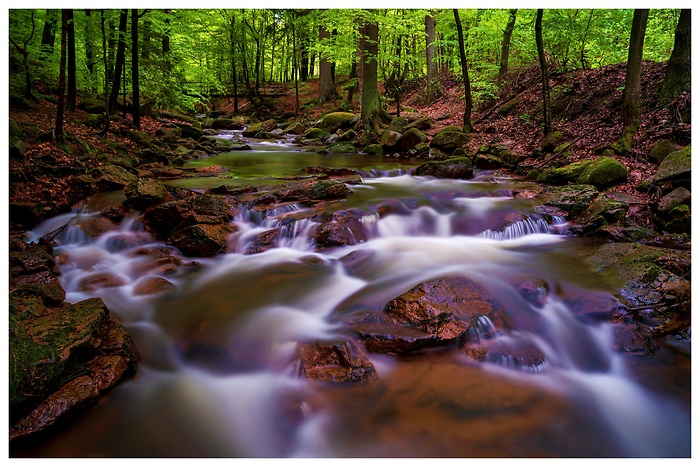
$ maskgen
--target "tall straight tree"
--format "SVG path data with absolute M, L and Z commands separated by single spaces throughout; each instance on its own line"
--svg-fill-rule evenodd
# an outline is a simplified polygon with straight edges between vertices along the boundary
M 318 103 L 321 104 L 329 100 L 335 99 L 337 95 L 335 84 L 333 80 L 331 65 L 328 59 L 322 55 L 320 60 L 319 73 L 319 92 Z M 321 26 L 319 28 L 319 40 L 322 44 L 330 39 L 330 32 L 325 27 Z
M 110 91 L 107 108 L 107 122 L 102 134 L 106 135 L 109 129 L 110 120 L 109 116 L 115 112 L 118 96 L 121 85 L 121 77 L 125 62 L 125 42 L 128 14 L 128 10 L 122 9 L 120 13 L 118 40 L 117 50 L 115 62 L 114 80 Z
M 67 10 L 62 10 L 61 21 L 61 52 L 59 68 L 59 84 L 57 110 L 54 135 L 55 139 L 60 143 L 63 142 L 63 125 L 65 101 L 66 64 L 66 41 L 68 17 Z
M 542 28 L 543 10 L 538 8 L 537 13 L 535 27 L 536 42 L 540 66 L 542 78 L 542 90 L 543 112 L 544 136 L 548 134 L 552 131 L 551 120 L 550 100 L 549 91 L 549 87 L 548 66 L 544 48 L 542 33 Z
M 675 32 L 674 47 L 670 58 L 668 62 L 666 74 L 660 92 L 660 100 L 663 102 L 668 102 L 676 98 L 683 92 L 690 87 L 691 81 L 691 9 L 682 9 L 678 21 Z
M 442 94 L 438 71 L 438 64 L 436 58 L 436 49 L 435 45 L 436 37 L 436 21 L 432 14 L 425 14 L 426 49 L 427 82 L 426 97 L 427 103 L 431 103 L 438 99 Z
M 645 33 L 649 9 L 635 9 L 631 28 L 628 57 L 623 95 L 623 131 L 619 142 L 619 152 L 626 153 L 631 150 L 633 139 L 641 124 L 641 104 L 640 99 L 641 69 Z
M 471 133 L 472 129 L 471 113 L 472 111 L 472 101 L 469 77 L 464 43 L 463 30 L 458 11 L 458 9 L 453 9 L 454 16 L 457 28 L 460 57 L 465 93 L 465 107 L 463 119 L 463 131 L 466 133 Z
M 75 112 L 76 108 L 77 93 L 76 66 L 75 28 L 74 23 L 74 13 L 73 9 L 66 9 L 67 21 L 67 29 L 66 33 L 67 47 L 67 110 L 70 112 Z
M 41 48 L 42 54 L 49 55 L 53 52 L 55 37 L 56 23 L 55 14 L 56 10 L 46 10 L 46 16 L 43 29 L 42 34 Z
M 136 128 L 140 130 L 140 100 L 139 77 L 139 49 L 138 45 L 139 41 L 138 26 L 138 9 L 131 9 L 131 65 L 132 87 L 132 110 L 133 122 Z
M 508 68 L 511 38 L 516 21 L 517 9 L 511 9 L 510 12 L 509 19 L 504 32 L 501 50 L 500 65 L 497 81 L 497 85 L 500 86 L 505 78 Z

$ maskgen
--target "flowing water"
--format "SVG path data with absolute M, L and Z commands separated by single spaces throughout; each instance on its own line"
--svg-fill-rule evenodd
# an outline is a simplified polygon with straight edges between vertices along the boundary
M 240 209 L 233 221 L 240 227 L 232 239 L 238 251 L 213 258 L 184 258 L 143 231 L 132 215 L 117 230 L 91 240 L 76 227 L 68 227 L 56 239 L 63 263 L 61 281 L 71 303 L 99 295 L 132 335 L 142 358 L 137 376 L 117 386 L 102 403 L 26 456 L 73 457 L 407 457 L 686 457 L 690 455 L 690 356 L 663 350 L 656 359 L 637 359 L 614 353 L 610 324 L 581 317 L 567 306 L 568 295 L 608 294 L 614 291 L 583 268 L 577 258 L 593 246 L 587 241 L 566 236 L 566 220 L 537 213 L 526 201 L 511 196 L 518 183 L 483 172 L 471 181 L 433 179 L 408 175 L 411 163 L 385 158 L 326 156 L 294 151 L 288 145 L 258 142 L 252 151 L 223 154 L 190 165 L 227 165 L 233 172 L 226 177 L 178 182 L 197 190 L 218 184 L 268 183 L 309 164 L 359 168 L 365 180 L 345 202 L 332 203 L 329 209 L 356 208 L 368 212 L 361 220 L 367 239 L 355 245 L 317 251 L 313 246 L 314 222 L 303 217 L 305 207 L 293 204 L 265 212 Z M 417 352 L 404 356 L 368 354 L 377 371 L 377 380 L 366 383 L 322 384 L 301 378 L 295 358 L 297 343 L 343 336 L 342 319 L 377 308 L 420 282 L 452 276 L 466 277 L 490 291 L 507 315 L 510 330 L 496 339 L 534 342 L 545 356 L 543 363 L 526 366 L 506 357 L 477 362 L 451 348 Z M 253 234 L 282 226 L 279 246 L 258 254 L 242 255 Z M 118 275 L 124 285 L 79 292 L 81 279 L 103 271 Z M 177 289 L 160 294 L 138 295 L 138 285 L 153 276 L 167 278 Z M 543 283 L 544 298 L 536 303 L 523 299 L 515 284 L 531 278 Z M 28 240 L 44 235 L 77 215 L 73 213 L 49 220 L 28 233 Z M 110 194 L 90 200 L 78 217 L 92 217 Z M 141 250 L 172 252 L 183 261 L 164 263 L 152 255 L 137 254 Z M 494 333 L 493 324 L 483 317 L 479 332 Z M 358 266 L 340 260 L 352 253 L 361 259 Z M 390 207 L 386 214 L 375 214 L 377 205 Z

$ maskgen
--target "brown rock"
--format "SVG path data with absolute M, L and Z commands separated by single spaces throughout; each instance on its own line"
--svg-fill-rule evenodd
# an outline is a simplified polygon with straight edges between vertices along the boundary
M 317 342 L 298 345 L 298 354 L 300 362 L 300 374 L 309 379 L 326 382 L 351 382 L 364 381 L 376 377 L 376 371 L 372 364 L 356 343 L 352 340 L 336 342 Z
M 85 277 L 81 280 L 78 286 L 78 291 L 92 291 L 103 288 L 116 287 L 122 286 L 126 284 L 126 280 L 110 272 L 99 272 Z
M 227 225 L 195 224 L 179 230 L 165 242 L 176 247 L 186 256 L 205 257 L 226 253 L 228 250 L 228 236 L 235 231 L 235 226 L 231 225 Z
M 157 276 L 152 276 L 148 277 L 145 277 L 139 280 L 135 285 L 133 290 L 133 294 L 138 296 L 143 295 L 151 295 L 166 292 L 176 288 L 172 283 L 165 279 Z

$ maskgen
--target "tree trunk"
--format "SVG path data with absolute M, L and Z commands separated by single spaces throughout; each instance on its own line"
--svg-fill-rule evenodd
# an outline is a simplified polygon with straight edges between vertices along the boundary
M 337 96 L 335 85 L 331 72 L 331 65 L 327 58 L 322 57 L 320 61 L 319 84 L 319 92 L 318 103 L 322 104 L 329 100 L 335 99 Z M 319 40 L 321 43 L 328 40 L 330 37 L 330 32 L 322 26 L 319 29 Z
M 619 152 L 626 153 L 631 149 L 634 136 L 638 130 L 641 123 L 641 104 L 639 95 L 640 91 L 641 75 L 641 67 L 645 32 L 648 16 L 649 9 L 635 9 L 633 19 L 630 37 L 630 41 L 623 96 L 623 133 L 619 141 Z
M 434 17 L 430 15 L 425 15 L 426 47 L 427 82 L 426 96 L 427 103 L 431 103 L 438 99 L 442 94 L 438 71 L 438 64 L 436 60 L 435 39 L 436 41 L 436 25 Z
M 660 93 L 660 101 L 664 103 L 668 102 L 676 98 L 687 89 L 690 89 L 691 79 L 691 10 L 682 8 L 675 32 L 674 48 L 668 63 L 666 72 Z
M 353 96 L 357 89 L 357 62 L 353 60 L 349 77 L 349 84 L 347 88 L 348 93 L 347 100 L 348 104 L 352 107 Z
M 89 9 L 85 9 L 85 14 L 87 18 L 84 27 L 84 42 L 86 57 L 86 66 L 90 75 L 91 88 L 92 88 L 94 69 L 94 58 L 93 45 L 92 38 L 90 33 L 91 15 L 92 11 Z
M 56 10 L 46 10 L 46 17 L 44 25 L 42 34 L 41 49 L 42 53 L 48 55 L 52 54 L 54 46 L 55 40 L 56 20 L 55 22 L 54 11 Z
M 67 20 L 67 38 L 66 36 L 67 44 L 67 110 L 70 112 L 75 112 L 76 108 L 77 93 L 76 84 L 76 60 L 75 37 L 74 16 L 74 12 L 71 8 L 66 10 Z
M 133 122 L 136 128 L 140 130 L 140 99 L 139 76 L 139 60 L 138 9 L 131 9 L 131 36 L 132 42 L 131 46 L 132 56 L 131 70 L 132 80 L 132 110 Z
M 537 13 L 535 28 L 537 49 L 542 77 L 542 89 L 543 111 L 544 134 L 545 136 L 551 132 L 551 116 L 549 92 L 548 66 L 545 54 L 542 36 L 542 24 L 543 10 L 538 8 Z
M 170 53 L 170 39 L 169 32 L 170 19 L 166 17 L 165 21 L 166 29 L 162 39 L 162 51 L 164 55 Z M 166 15 L 170 14 L 170 10 L 165 8 L 164 12 Z
M 121 77 L 125 62 L 125 38 L 127 26 L 127 22 L 128 10 L 124 9 L 120 12 L 119 31 L 119 36 L 115 64 L 114 79 L 109 98 L 108 107 L 108 112 L 110 115 L 114 114 L 115 109 L 121 84 Z
M 504 80 L 508 70 L 509 55 L 511 39 L 514 27 L 516 21 L 517 9 L 511 9 L 509 19 L 505 29 L 503 39 L 501 51 L 500 64 L 499 72 L 496 85 L 500 87 Z
M 307 37 L 305 32 L 300 31 L 298 35 L 299 39 L 300 47 L 300 62 L 301 66 L 300 73 L 300 79 L 302 82 L 306 82 L 308 78 L 309 57 L 308 50 Z
M 31 24 L 32 26 L 30 35 L 25 41 L 23 47 L 11 36 L 9 37 L 10 41 L 18 51 L 22 54 L 23 60 L 23 65 L 25 73 L 25 83 L 24 96 L 28 99 L 33 99 L 32 88 L 32 80 L 30 68 L 29 51 L 28 46 L 35 32 L 34 10 L 31 13 Z
M 361 53 L 361 59 L 364 63 L 363 68 L 361 107 L 361 119 L 364 135 L 369 136 L 379 135 L 379 123 L 382 121 L 389 121 L 389 116 L 381 106 L 378 87 L 377 72 L 378 65 L 377 61 L 378 45 L 378 24 L 375 22 L 365 22 L 360 29 Z
M 67 10 L 62 10 L 61 27 L 61 53 L 59 69 L 59 81 L 58 98 L 56 119 L 55 128 L 55 138 L 59 143 L 63 142 L 63 126 L 65 99 L 66 71 L 66 43 L 68 16 Z
M 114 83 L 114 58 L 117 41 L 117 38 L 115 32 L 115 26 L 113 21 L 109 20 L 107 24 L 109 31 L 109 35 L 107 55 L 108 68 L 107 69 L 107 78 L 109 83 Z
M 453 10 L 458 34 L 458 43 L 460 55 L 460 61 L 462 70 L 465 93 L 465 109 L 463 119 L 463 131 L 466 133 L 471 133 L 472 129 L 471 113 L 472 111 L 472 100 L 470 86 L 464 42 L 462 26 L 458 12 L 458 8 Z

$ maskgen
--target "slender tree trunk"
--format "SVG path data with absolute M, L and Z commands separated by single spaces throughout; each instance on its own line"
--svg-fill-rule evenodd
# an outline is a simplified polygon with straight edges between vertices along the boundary
M 435 18 L 431 15 L 425 15 L 426 47 L 427 82 L 426 96 L 427 103 L 431 103 L 438 99 L 442 93 L 439 77 L 438 66 L 436 59 L 436 50 L 435 46 L 436 34 L 436 25 Z
M 48 55 L 52 55 L 55 41 L 55 35 L 56 25 L 55 16 L 54 12 L 57 10 L 46 10 L 46 17 L 42 33 L 41 50 L 43 54 Z
M 31 13 L 31 24 L 32 26 L 30 35 L 25 41 L 23 47 L 11 36 L 9 37 L 10 41 L 18 51 L 22 54 L 23 60 L 23 65 L 25 72 L 25 83 L 24 96 L 28 99 L 33 99 L 32 88 L 32 80 L 30 67 L 29 52 L 28 46 L 35 32 L 34 10 Z
M 465 94 L 465 109 L 463 119 L 463 131 L 466 133 L 471 133 L 472 129 L 471 113 L 472 111 L 472 101 L 468 71 L 462 27 L 458 11 L 458 9 L 453 9 L 454 16 L 457 27 L 458 37 L 458 43 L 460 55 L 460 60 L 462 71 Z
M 308 78 L 309 72 L 309 60 L 308 45 L 308 41 L 306 33 L 303 30 L 298 32 L 300 54 L 300 79 L 302 82 L 306 82 Z
M 162 51 L 164 55 L 170 53 L 170 32 L 169 27 L 170 23 L 170 19 L 166 17 L 165 21 L 166 29 L 162 39 Z M 165 9 L 164 12 L 166 15 L 170 15 L 170 9 Z
M 132 61 L 131 65 L 132 71 L 132 110 L 133 122 L 136 128 L 140 130 L 140 99 L 139 76 L 139 45 L 138 22 L 138 9 L 131 9 L 131 35 L 132 45 L 131 43 Z
M 350 83 L 347 89 L 348 93 L 347 98 L 348 105 L 349 103 L 352 109 L 352 103 L 355 91 L 357 90 L 357 84 L 353 84 L 353 80 L 357 81 L 357 62 L 353 60 L 351 67 L 349 78 Z
M 121 84 L 121 77 L 125 62 L 125 39 L 127 24 L 128 10 L 124 9 L 120 12 L 119 29 L 119 36 L 115 64 L 114 81 L 110 93 L 108 107 L 108 112 L 110 115 L 114 114 L 115 109 Z
M 320 63 L 319 82 L 319 92 L 318 103 L 322 104 L 329 100 L 336 99 L 337 94 L 331 72 L 331 65 L 327 58 L 321 57 Z M 319 38 L 320 42 L 327 41 L 330 37 L 330 32 L 322 26 L 319 27 Z
M 670 58 L 668 62 L 666 74 L 660 92 L 660 100 L 665 103 L 677 98 L 681 93 L 690 88 L 691 80 L 691 9 L 682 9 L 679 18 L 676 28 L 675 33 L 674 47 Z
M 77 95 L 76 82 L 76 60 L 75 37 L 74 16 L 74 12 L 71 8 L 66 10 L 67 20 L 67 29 L 66 33 L 67 47 L 67 108 L 68 112 L 75 112 L 76 108 Z
M 236 58 L 236 48 L 235 25 L 235 15 L 232 15 L 231 20 L 230 38 L 231 50 L 230 48 L 231 57 L 232 79 L 234 99 L 234 114 L 238 114 L 238 78 Z
M 552 129 L 551 124 L 551 116 L 549 90 L 548 66 L 545 54 L 542 36 L 542 24 L 543 10 L 538 8 L 535 27 L 536 41 L 542 77 L 542 89 L 543 111 L 544 134 L 545 136 L 550 133 Z
M 587 69 L 588 65 L 586 60 L 585 47 L 587 40 L 587 36 L 590 29 L 590 25 L 591 25 L 594 13 L 595 10 L 591 9 L 586 27 L 581 43 L 580 60 L 582 69 Z
M 116 49 L 117 39 L 115 31 L 116 29 L 113 21 L 109 20 L 107 24 L 108 25 L 109 35 L 107 56 L 108 66 L 108 82 L 113 84 L 114 80 L 115 51 Z
M 86 21 L 84 27 L 84 42 L 86 57 L 86 66 L 90 75 L 91 80 L 91 87 L 92 87 L 94 71 L 94 55 L 92 39 L 90 32 L 90 26 L 92 19 L 92 10 L 86 8 L 85 13 L 86 17 Z
M 55 128 L 55 138 L 59 143 L 63 143 L 63 125 L 65 101 L 66 71 L 66 48 L 68 15 L 67 10 L 62 10 L 61 27 L 61 53 L 59 69 L 59 84 L 57 110 Z
M 298 115 L 299 109 L 299 90 L 298 85 L 299 77 L 300 73 L 297 73 L 297 41 L 295 28 L 293 23 L 292 25 L 292 47 L 293 51 L 292 56 L 292 60 L 293 72 L 295 84 L 295 115 Z
M 641 123 L 641 104 L 640 99 L 641 69 L 644 39 L 649 9 L 635 9 L 630 36 L 630 41 L 623 96 L 623 124 L 624 126 L 622 136 L 619 141 L 619 151 L 624 154 L 631 149 L 634 136 L 638 130 Z
M 510 9 L 510 16 L 504 32 L 503 40 L 501 49 L 500 66 L 496 85 L 500 87 L 504 80 L 508 70 L 510 44 L 513 31 L 516 21 L 517 9 Z

